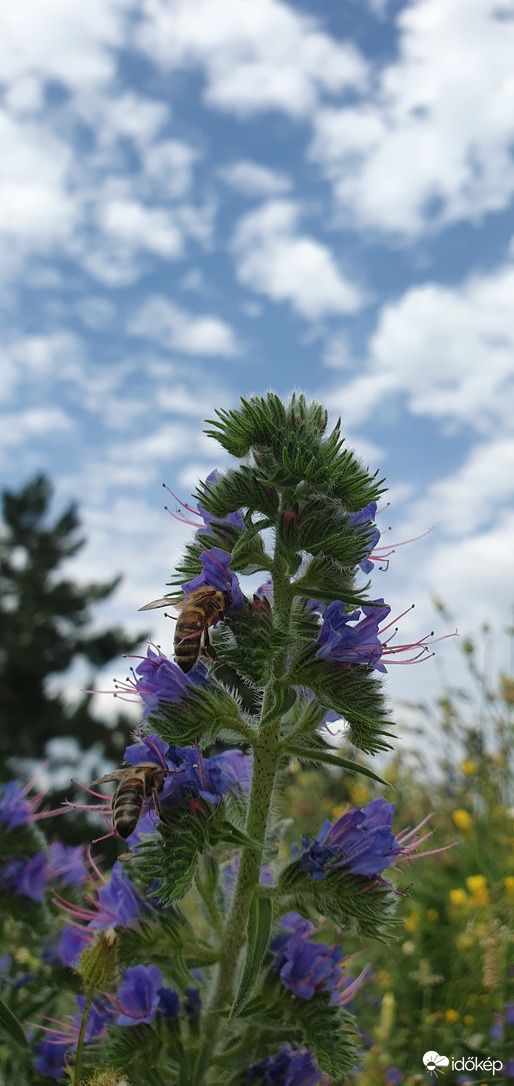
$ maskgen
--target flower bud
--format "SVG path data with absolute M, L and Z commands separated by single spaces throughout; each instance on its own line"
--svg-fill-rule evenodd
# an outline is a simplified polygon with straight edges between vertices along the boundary
M 117 974 L 117 948 L 118 938 L 114 928 L 110 927 L 100 933 L 93 945 L 83 950 L 77 971 L 83 980 L 86 989 L 100 991 L 115 979 Z

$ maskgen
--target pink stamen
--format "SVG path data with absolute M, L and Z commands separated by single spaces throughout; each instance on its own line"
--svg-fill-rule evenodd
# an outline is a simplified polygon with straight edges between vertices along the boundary
M 189 512 L 203 520 L 203 519 L 197 509 L 195 509 L 190 506 L 177 497 L 167 484 L 163 483 L 163 488 L 168 491 L 175 501 L 181 506 Z

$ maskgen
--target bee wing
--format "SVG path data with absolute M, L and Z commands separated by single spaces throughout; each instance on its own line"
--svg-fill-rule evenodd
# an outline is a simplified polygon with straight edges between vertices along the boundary
M 117 770 L 100 778 L 96 780 L 91 782 L 91 786 L 94 787 L 99 785 L 103 783 L 114 781 L 119 782 L 120 776 L 119 776 L 121 771 Z
M 144 611 L 169 606 L 177 607 L 180 604 L 184 602 L 184 597 L 174 597 L 166 596 L 153 601 L 139 608 L 138 611 Z

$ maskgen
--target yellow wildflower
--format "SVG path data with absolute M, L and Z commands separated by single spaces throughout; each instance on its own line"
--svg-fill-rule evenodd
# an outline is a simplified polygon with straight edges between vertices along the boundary
M 404 926 L 407 933 L 412 934 L 416 930 L 419 925 L 420 919 L 420 913 L 414 910 L 404 921 Z
M 388 989 L 390 986 L 390 973 L 386 970 L 379 970 L 377 974 L 378 983 L 380 988 L 384 989 Z
M 459 1014 L 456 1010 L 452 1009 L 448 1009 L 445 1013 L 445 1020 L 448 1025 L 455 1024 L 459 1019 Z
M 474 905 L 483 906 L 489 904 L 490 900 L 489 890 L 485 887 L 478 887 L 473 893 L 472 897 L 472 901 Z
M 504 883 L 509 901 L 514 901 L 514 876 L 505 876 Z
M 350 796 L 353 803 L 357 806 L 361 806 L 367 803 L 370 798 L 370 790 L 363 782 L 357 782 L 350 790 Z
M 342 803 L 337 805 L 332 808 L 331 815 L 334 820 L 338 819 L 344 814 L 347 809 L 347 803 Z
M 470 876 L 465 879 L 466 884 L 470 893 L 475 894 L 480 891 L 486 887 L 487 883 L 485 876 L 481 875 L 473 875 L 475 876 Z
M 463 1018 L 463 1024 L 467 1026 L 471 1026 L 474 1022 L 474 1016 L 472 1015 L 465 1015 Z
M 457 889 L 453 889 L 449 891 L 449 896 L 451 904 L 455 907 L 461 907 L 467 904 L 469 899 L 467 894 L 465 890 L 459 888 Z
M 464 832 L 468 831 L 472 825 L 472 819 L 469 813 L 463 809 L 457 809 L 451 814 L 456 827 Z
M 433 922 L 438 920 L 439 918 L 439 913 L 437 909 L 431 908 L 427 910 L 427 919 L 428 919 Z
M 472 949 L 475 943 L 475 940 L 471 934 L 464 932 L 459 933 L 456 939 L 456 946 L 459 951 L 466 951 Z
M 479 762 L 472 760 L 465 760 L 462 764 L 461 768 L 463 773 L 467 776 L 471 776 L 475 774 L 478 770 L 479 766 Z

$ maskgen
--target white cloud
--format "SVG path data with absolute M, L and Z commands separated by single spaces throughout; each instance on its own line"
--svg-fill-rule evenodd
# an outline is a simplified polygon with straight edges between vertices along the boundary
M 2 145 L 2 170 L 0 178 L 0 239 L 6 239 L 5 259 L 9 268 L 16 253 L 28 250 L 46 251 L 54 242 L 64 242 L 77 219 L 77 209 L 67 190 L 67 176 L 72 160 L 72 150 L 50 132 L 30 122 L 23 123 L 14 119 L 4 112 L 0 112 L 0 141 Z
M 79 338 L 68 332 L 61 331 L 43 335 L 17 335 L 5 340 L 4 346 L 0 350 L 0 359 L 2 371 L 2 382 L 0 386 L 0 400 L 10 401 L 18 389 L 23 389 L 25 402 L 34 395 L 39 398 L 43 389 L 50 388 L 54 380 L 74 382 L 78 380 L 83 364 L 82 344 Z
M 151 182 L 151 187 L 161 199 L 177 198 L 185 194 L 191 186 L 193 167 L 200 157 L 199 151 L 183 141 L 167 139 L 154 144 L 147 149 L 144 155 L 143 162 L 146 179 Z
M 364 302 L 363 292 L 352 282 L 342 274 L 329 248 L 308 235 L 296 232 L 300 212 L 298 206 L 290 201 L 273 201 L 241 218 L 236 228 L 232 245 L 236 260 L 238 278 L 244 285 L 277 301 L 286 301 L 305 318 L 312 320 L 332 314 L 356 311 Z
M 514 192 L 511 150 L 514 134 L 514 114 L 511 107 L 514 90 L 514 28 L 512 0 L 500 6 L 495 0 L 420 0 L 403 6 L 396 19 L 400 35 L 398 59 L 382 72 L 374 98 L 348 107 L 321 109 L 315 119 L 311 157 L 322 165 L 334 186 L 334 192 L 345 221 L 406 234 L 507 207 Z
M 99 206 L 99 224 L 104 234 L 113 238 L 129 248 L 138 250 L 145 249 L 167 259 L 177 259 L 182 253 L 183 236 L 171 214 L 162 208 L 145 206 L 135 201 L 112 200 Z
M 363 422 L 388 395 L 405 395 L 410 413 L 467 425 L 482 434 L 490 433 L 498 426 L 510 429 L 514 415 L 514 326 L 512 320 L 514 292 L 514 268 L 509 264 L 486 276 L 472 276 L 459 288 L 443 287 L 433 283 L 410 289 L 396 302 L 387 303 L 380 313 L 376 330 L 370 340 L 363 374 L 329 393 L 334 404 L 343 404 L 355 422 Z
M 42 406 L 3 415 L 0 427 L 0 445 L 5 448 L 23 446 L 25 442 L 45 437 L 48 441 L 55 435 L 59 443 L 57 435 L 74 431 L 75 427 L 74 421 L 59 408 Z
M 158 341 L 166 348 L 193 355 L 217 355 L 225 357 L 234 357 L 241 352 L 236 337 L 231 327 L 225 322 L 211 314 L 196 316 L 170 302 L 162 296 L 155 296 L 147 301 L 129 324 L 128 330 L 130 334 Z
M 219 170 L 219 175 L 228 185 L 244 195 L 262 197 L 284 194 L 291 189 L 291 180 L 287 175 L 279 171 L 248 160 L 240 160 L 224 167 Z
M 89 0 L 87 5 L 70 4 L 67 0 L 45 0 L 44 4 L 30 0 L 19 0 L 14 4 L 2 5 L 0 21 L 0 69 L 4 80 L 10 81 L 27 73 L 34 73 L 42 78 L 56 80 L 74 88 L 93 87 L 113 77 L 116 63 L 113 48 L 120 45 L 125 37 L 124 31 L 131 4 L 126 0 Z
M 137 44 L 165 68 L 184 67 L 204 67 L 207 81 L 205 95 L 209 104 L 242 115 L 274 108 L 299 116 L 311 110 L 322 92 L 335 93 L 349 87 L 364 87 L 368 70 L 357 49 L 351 44 L 338 42 L 319 29 L 316 21 L 294 11 L 292 7 L 277 0 L 253 0 L 249 3 L 231 0 L 144 0 L 144 21 L 138 27 Z

